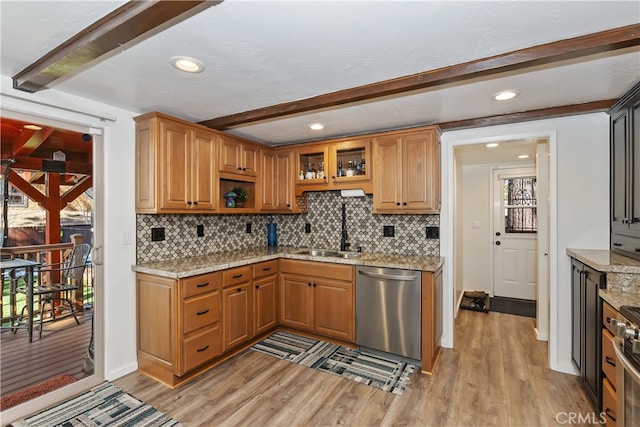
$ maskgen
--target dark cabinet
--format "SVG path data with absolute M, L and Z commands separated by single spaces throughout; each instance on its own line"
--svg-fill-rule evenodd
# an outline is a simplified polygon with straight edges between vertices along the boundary
M 606 275 L 593 269 L 579 261 L 572 259 L 572 357 L 573 362 L 580 372 L 582 382 L 589 396 L 596 406 L 600 405 L 602 379 L 601 362 L 601 336 L 602 310 L 598 295 L 599 289 L 606 287 Z
M 640 82 L 634 88 L 619 100 L 610 110 L 610 137 L 611 225 L 611 250 L 640 260 Z

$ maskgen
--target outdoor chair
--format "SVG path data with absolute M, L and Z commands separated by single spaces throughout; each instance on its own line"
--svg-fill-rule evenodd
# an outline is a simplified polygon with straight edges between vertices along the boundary
M 78 290 L 83 284 L 83 277 L 86 265 L 90 253 L 91 245 L 84 243 L 74 246 L 68 260 L 64 263 L 44 265 L 36 268 L 37 280 L 33 290 L 34 301 L 36 296 L 40 296 L 39 338 L 42 338 L 42 331 L 45 307 L 48 303 L 50 307 L 52 318 L 55 322 L 56 312 L 59 308 L 54 305 L 54 301 L 59 301 L 68 305 L 71 314 L 79 326 L 80 323 L 75 313 L 74 305 L 69 294 L 71 291 Z M 56 272 L 60 272 L 60 283 L 43 283 L 43 278 L 46 273 Z M 27 288 L 18 288 L 18 292 L 27 294 Z M 25 306 L 22 311 L 24 317 Z M 53 268 L 59 266 L 61 268 Z

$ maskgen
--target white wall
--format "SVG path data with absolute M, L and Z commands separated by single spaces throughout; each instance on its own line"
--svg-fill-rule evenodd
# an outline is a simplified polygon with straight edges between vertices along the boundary
M 453 259 L 454 190 L 454 146 L 492 141 L 536 137 L 548 137 L 550 142 L 550 197 L 551 201 L 550 284 L 550 317 L 549 362 L 552 369 L 564 372 L 575 373 L 571 360 L 571 334 L 570 261 L 565 250 L 570 247 L 604 249 L 609 248 L 609 118 L 604 112 L 583 115 L 467 130 L 445 132 L 442 136 L 443 207 L 441 213 L 441 254 L 448 259 Z M 445 341 L 453 340 L 453 298 L 454 292 L 452 262 L 445 265 L 444 279 L 445 289 Z
M 461 232 L 463 236 L 463 276 L 463 290 L 480 290 L 492 294 L 490 279 L 492 240 L 491 235 L 490 212 L 490 168 L 486 165 L 464 165 L 462 169 L 462 181 L 458 188 L 462 194 L 462 204 L 461 208 L 462 224 Z M 479 222 L 479 228 L 473 228 L 473 221 Z
M 50 89 L 34 94 L 30 94 L 12 89 L 11 79 L 2 75 L 1 86 L 2 94 L 0 98 L 3 111 L 7 113 L 18 112 L 103 130 L 103 166 L 104 170 L 103 207 L 104 242 L 103 253 L 103 266 L 104 354 L 104 379 L 113 379 L 137 369 L 136 354 L 136 311 L 135 276 L 130 267 L 135 263 L 135 244 L 122 245 L 122 232 L 128 232 L 133 240 L 135 235 L 134 184 L 134 143 L 135 129 L 132 117 L 138 114 L 86 99 L 72 96 Z M 104 115 L 117 120 L 106 121 L 67 110 L 77 110 Z

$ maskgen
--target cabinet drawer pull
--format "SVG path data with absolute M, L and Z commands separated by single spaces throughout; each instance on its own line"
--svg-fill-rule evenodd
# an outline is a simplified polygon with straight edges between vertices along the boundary
M 263 268 L 262 271 L 270 271 L 271 269 L 271 267 L 267 267 L 269 268 Z
M 615 412 L 614 412 L 608 408 L 605 409 L 605 414 L 610 417 L 612 421 L 616 422 Z
M 203 315 L 209 312 L 210 310 L 211 309 L 206 309 L 206 310 L 195 313 L 199 316 L 199 315 Z
M 207 282 L 200 284 L 196 285 L 197 288 L 201 288 L 205 287 L 209 285 L 209 282 Z
M 608 356 L 605 357 L 605 362 L 614 367 L 616 366 L 616 361 Z
M 235 275 L 231 277 L 234 279 L 240 278 L 244 275 L 242 274 L 238 274 L 240 275 Z
M 197 352 L 201 352 L 206 351 L 209 347 L 209 345 L 207 345 L 204 347 L 196 350 Z
M 623 245 L 620 243 L 613 243 L 613 246 L 620 247 Z

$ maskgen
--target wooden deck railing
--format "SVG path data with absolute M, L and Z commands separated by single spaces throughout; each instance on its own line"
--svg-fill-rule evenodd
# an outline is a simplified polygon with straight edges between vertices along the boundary
M 74 245 L 83 243 L 83 236 L 80 234 L 75 234 L 71 236 L 72 242 L 66 243 L 0 248 L 0 256 L 11 259 L 20 258 L 38 262 L 42 264 L 49 264 L 62 263 L 68 259 Z M 75 310 L 81 311 L 86 307 L 93 305 L 93 274 L 92 263 L 88 262 L 84 272 L 83 283 L 78 290 L 74 291 L 73 299 Z M 2 290 L 0 302 L 0 310 L 1 320 L 3 323 L 16 319 L 11 319 L 6 312 L 7 304 L 14 304 L 14 309 L 8 311 L 19 314 L 22 307 L 17 306 L 21 304 L 24 305 L 24 301 L 22 301 L 18 298 L 13 298 L 9 295 L 8 302 L 6 293 L 9 284 L 5 277 L 4 271 L 1 271 Z M 42 280 L 46 283 L 54 283 L 60 278 L 59 273 L 55 276 L 51 273 L 47 273 L 40 278 L 34 278 L 34 280 Z M 37 307 L 40 302 L 36 300 L 33 304 Z

